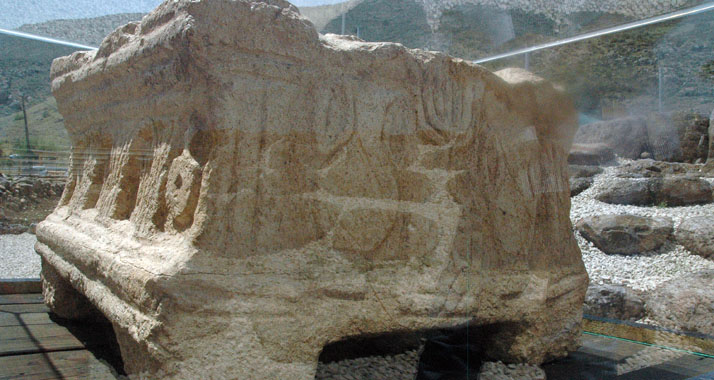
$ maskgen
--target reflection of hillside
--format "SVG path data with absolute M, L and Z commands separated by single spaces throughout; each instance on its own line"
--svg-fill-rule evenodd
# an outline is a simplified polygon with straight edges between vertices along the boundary
M 70 142 L 66 129 L 64 128 L 63 119 L 57 110 L 55 99 L 50 95 L 40 102 L 28 108 L 29 131 L 31 146 L 35 149 L 53 151 L 64 151 L 69 149 Z M 5 155 L 15 152 L 21 152 L 25 147 L 24 125 L 21 112 L 19 112 L 8 116 L 0 117 L 0 148 Z
M 530 54 L 530 69 L 543 76 L 560 83 L 574 96 L 581 110 L 596 115 L 600 114 L 602 105 L 613 104 L 633 112 L 654 110 L 657 106 L 659 68 L 663 66 L 663 104 L 670 109 L 710 107 L 714 96 L 714 88 L 711 84 L 714 65 L 711 46 L 714 35 L 714 11 L 682 20 L 659 24 Z M 520 10 L 502 10 L 492 7 L 470 4 L 455 5 L 441 12 L 437 30 L 430 30 L 423 8 L 413 0 L 367 0 L 345 13 L 346 33 L 355 34 L 368 41 L 390 41 L 399 42 L 409 47 L 443 51 L 455 56 L 467 59 L 476 59 L 626 23 L 633 20 L 625 15 L 586 11 L 570 13 L 557 22 L 542 13 L 531 13 Z M 488 64 L 488 68 L 497 69 L 507 66 L 523 66 L 525 58 L 519 57 Z M 342 19 L 338 17 L 329 22 L 322 32 L 340 33 Z
M 663 71 L 663 81 L 664 95 L 671 99 L 697 98 L 702 97 L 709 103 L 714 102 L 714 13 L 708 13 L 692 17 L 680 23 L 662 39 L 655 49 L 659 65 Z
M 422 6 L 418 4 L 413 0 L 364 0 L 346 13 L 345 20 L 345 30 L 346 34 L 358 35 L 366 41 L 380 41 L 399 42 L 411 48 L 423 48 L 429 46 L 432 38 L 431 28 L 427 22 L 426 15 Z M 322 31 L 324 33 L 341 33 L 342 25 L 342 16 L 329 21 Z
M 582 110 L 597 116 L 603 104 L 617 104 L 620 108 L 649 110 L 656 105 L 658 70 L 663 67 L 665 105 L 673 109 L 684 107 L 708 107 L 714 97 L 714 58 L 711 54 L 714 35 L 714 11 L 684 20 L 661 24 L 534 53 L 530 57 L 530 69 L 541 75 L 560 83 L 572 93 Z M 633 20 L 625 15 L 587 11 L 573 12 L 556 20 L 544 14 L 515 9 L 507 10 L 475 4 L 470 1 L 458 1 L 441 10 L 436 30 L 430 26 L 423 4 L 413 0 L 351 0 L 340 4 L 301 8 L 301 13 L 312 21 L 321 32 L 341 33 L 343 11 L 346 34 L 357 34 L 366 41 L 395 41 L 412 48 L 439 50 L 463 59 L 476 59 L 587 32 L 622 24 Z M 70 53 L 71 49 L 0 36 L 0 117 L 18 110 L 7 97 L 9 83 L 33 97 L 32 104 L 43 101 L 49 94 L 49 66 L 53 58 Z M 141 14 L 125 14 L 80 20 L 62 20 L 21 27 L 26 31 L 99 46 L 102 37 L 120 24 L 141 18 Z M 525 60 L 521 56 L 486 65 L 493 69 L 509 66 L 523 66 Z
M 19 104 L 7 95 L 14 93 L 22 93 L 31 97 L 30 101 L 31 105 L 42 101 L 50 94 L 49 72 L 51 63 L 54 58 L 72 53 L 75 49 L 4 35 L 0 35 L 0 117 L 10 114 L 19 110 Z
M 663 111 L 693 108 L 709 114 L 714 102 L 714 74 L 707 71 L 707 64 L 711 63 L 714 43 L 714 14 L 709 13 L 698 16 L 660 24 L 550 49 L 531 54 L 530 69 L 539 74 L 561 84 L 573 94 L 581 110 L 599 115 L 602 106 L 613 104 L 630 114 L 658 110 L 658 80 L 660 66 L 662 70 Z M 523 65 L 523 57 L 517 57 L 486 65 L 492 69 L 515 65 Z
M 133 21 L 140 21 L 144 14 L 142 13 L 129 13 L 125 14 L 120 14 L 110 15 L 94 18 L 63 20 L 56 20 L 35 24 L 28 24 L 21 26 L 18 30 L 35 35 L 48 36 L 59 39 L 92 46 L 99 46 L 104 37 L 113 31 L 118 27 Z
M 349 0 L 337 4 L 306 7 L 300 7 L 300 13 L 311 21 L 315 26 L 317 30 L 322 30 L 332 20 L 338 17 L 343 13 L 349 11 L 364 0 Z

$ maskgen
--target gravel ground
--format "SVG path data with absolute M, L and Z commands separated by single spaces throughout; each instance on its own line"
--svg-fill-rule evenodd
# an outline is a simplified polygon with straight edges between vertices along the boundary
M 34 250 L 34 245 L 37 240 L 34 234 L 24 233 L 19 235 L 0 235 L 0 279 L 29 278 L 40 278 L 41 261 L 39 256 Z
M 333 379 L 348 380 L 377 379 L 413 380 L 416 375 L 419 356 L 419 352 L 416 350 L 415 350 L 392 356 L 375 356 L 352 359 L 328 363 L 319 363 L 315 380 L 329 380 Z
M 708 269 L 714 269 L 714 261 L 692 254 L 682 246 L 670 242 L 657 251 L 631 256 L 605 254 L 575 231 L 575 235 L 583 254 L 583 259 L 591 279 L 591 283 L 625 285 L 637 291 L 648 291 L 667 280 Z M 612 205 L 595 200 L 594 197 L 607 182 L 615 178 L 615 167 L 606 167 L 604 173 L 596 176 L 592 187 L 572 199 L 571 220 L 574 224 L 583 217 L 607 214 L 630 214 L 651 217 L 670 217 L 674 222 L 676 228 L 684 217 L 710 215 L 714 214 L 714 204 L 682 207 L 646 207 L 622 205 Z M 621 165 L 629 161 L 621 160 Z
M 328 363 L 319 363 L 315 380 L 387 380 L 413 380 L 417 373 L 417 367 L 419 359 L 419 350 L 415 350 L 392 356 L 373 356 Z M 545 380 L 546 376 L 544 371 L 537 366 L 525 364 L 505 364 L 501 362 L 484 362 L 477 377 L 480 380 Z

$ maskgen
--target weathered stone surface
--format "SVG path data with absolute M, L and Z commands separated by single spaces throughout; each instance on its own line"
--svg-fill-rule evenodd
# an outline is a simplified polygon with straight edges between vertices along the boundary
M 584 165 L 569 165 L 568 170 L 569 178 L 590 178 L 595 176 L 595 175 L 603 173 L 604 170 L 600 166 Z
M 677 242 L 693 253 L 704 257 L 714 259 L 714 216 L 701 216 L 699 217 L 692 217 L 686 218 L 679 224 L 675 230 L 675 237 Z
M 623 178 L 617 178 L 607 182 L 604 188 L 596 195 L 596 199 L 603 202 L 612 204 L 635 205 L 653 205 L 655 200 L 652 190 L 652 180 L 636 178 L 635 179 Z
M 604 144 L 611 148 L 618 156 L 626 158 L 635 159 L 639 158 L 642 153 L 649 151 L 649 145 L 646 119 L 637 117 L 618 119 L 593 123 L 581 126 L 578 131 L 575 137 L 575 142 L 583 144 L 594 144 L 599 143 Z
M 584 309 L 584 313 L 596 316 L 615 319 L 635 321 L 644 317 L 645 307 L 643 299 L 626 287 L 618 285 L 603 285 L 591 284 L 588 289 L 585 300 Z
M 712 187 L 708 181 L 698 178 L 674 176 L 670 177 L 618 178 L 609 181 L 597 195 L 596 199 L 607 203 L 616 204 L 645 206 L 654 205 L 665 207 L 676 207 L 711 203 L 713 199 Z
M 654 192 L 656 204 L 662 204 L 668 206 L 685 206 L 712 203 L 713 198 L 712 193 L 713 189 L 709 182 L 705 180 L 697 178 L 677 177 L 667 177 L 660 180 L 654 180 L 655 188 Z
M 599 166 L 587 165 L 576 165 L 570 164 L 568 167 L 569 179 L 570 193 L 571 197 L 575 196 L 591 187 L 594 182 L 594 176 L 603 173 L 603 169 Z
M 582 177 L 569 178 L 570 194 L 571 197 L 575 196 L 581 193 L 591 187 L 594 181 L 592 178 Z
M 581 219 L 576 223 L 576 227 L 581 234 L 603 252 L 611 254 L 636 254 L 655 250 L 662 246 L 672 234 L 673 222 L 670 218 L 650 218 L 631 215 L 614 215 L 599 215 Z
M 24 233 L 28 231 L 28 227 L 23 225 L 17 224 L 7 223 L 0 221 L 0 235 L 5 234 L 11 234 L 16 235 Z
M 612 149 L 606 145 L 598 143 L 599 144 L 573 144 L 569 153 L 568 160 L 568 164 L 583 165 L 600 165 L 612 162 L 615 158 L 615 155 Z
M 660 161 L 656 161 L 649 159 L 645 159 L 627 163 L 616 168 L 615 172 L 616 176 L 624 178 L 662 177 L 688 177 L 692 178 L 711 177 L 711 174 L 706 170 L 704 166 L 685 163 L 677 163 Z
M 114 325 L 128 372 L 154 378 L 313 379 L 321 347 L 347 336 L 458 325 L 489 325 L 488 354 L 501 360 L 539 362 L 562 355 L 577 345 L 581 308 L 588 280 L 570 224 L 566 158 L 577 121 L 571 102 L 548 83 L 521 70 L 508 70 L 493 74 L 476 65 L 439 54 L 412 50 L 390 43 L 367 43 L 351 38 L 320 35 L 284 0 L 167 1 L 138 24 L 124 26 L 105 39 L 98 52 L 80 52 L 53 62 L 53 91 L 74 146 L 70 177 L 58 209 L 37 227 L 37 250 L 45 261 L 47 289 L 68 283 L 107 316 Z M 61 310 L 62 298 L 54 297 L 49 306 Z
M 694 163 L 701 159 L 706 159 L 709 142 L 707 131 L 709 121 L 706 116 L 698 114 L 694 111 L 686 111 L 667 114 L 653 113 L 645 117 L 633 117 L 593 123 L 581 126 L 575 138 L 576 143 L 583 144 L 604 144 L 612 149 L 618 156 L 631 159 L 646 158 L 650 157 L 660 161 L 685 162 Z
M 699 161 L 703 162 L 707 159 L 709 144 L 708 127 L 709 129 L 709 116 L 701 114 L 693 110 L 677 112 L 672 115 L 672 124 L 678 135 L 682 155 L 681 159 L 683 162 L 694 163 Z
M 646 121 L 648 144 L 648 150 L 654 159 L 660 161 L 669 161 L 678 162 L 682 161 L 683 156 L 682 151 L 682 143 L 680 139 L 680 134 L 673 122 L 671 115 L 658 113 L 653 113 L 648 116 Z
M 80 320 L 92 319 L 97 312 L 88 299 L 76 290 L 70 283 L 70 279 L 64 278 L 50 265 L 42 259 L 42 268 L 41 277 L 43 284 L 42 292 L 45 302 L 52 310 L 56 314 L 62 318 Z
M 714 335 L 714 293 L 714 271 L 704 271 L 691 276 L 674 279 L 662 284 L 652 291 L 646 302 L 646 308 L 650 317 L 664 326 L 673 329 Z

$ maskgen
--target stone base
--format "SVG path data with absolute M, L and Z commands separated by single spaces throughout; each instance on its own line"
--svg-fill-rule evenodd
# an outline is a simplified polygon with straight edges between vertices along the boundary
M 286 279 L 280 273 L 288 269 L 275 266 L 273 274 L 263 273 L 257 283 L 252 275 L 216 276 L 217 282 L 192 282 L 190 273 L 180 276 L 182 283 L 161 276 L 135 277 L 121 283 L 111 290 L 102 283 L 110 283 L 114 271 L 125 273 L 138 270 L 128 261 L 101 259 L 102 255 L 75 252 L 39 243 L 36 248 L 43 258 L 43 275 L 46 299 L 52 310 L 64 318 L 86 318 L 97 307 L 113 324 L 127 372 L 142 378 L 178 379 L 220 376 L 229 373 L 238 378 L 263 379 L 313 379 L 320 353 L 325 345 L 345 338 L 399 331 L 410 331 L 461 326 L 470 318 L 474 331 L 487 324 L 482 337 L 487 356 L 496 360 L 537 364 L 565 355 L 576 348 L 581 315 L 579 310 L 570 310 L 569 305 L 582 301 L 579 288 L 587 283 L 587 277 L 566 276 L 560 281 L 545 273 L 491 275 L 487 280 L 471 283 L 465 297 L 451 298 L 424 293 L 402 294 L 412 279 L 431 277 L 423 271 L 409 269 L 394 273 L 389 285 L 382 285 L 377 293 L 370 291 L 358 298 L 337 292 L 326 298 L 323 290 L 295 300 L 288 296 L 289 290 L 314 287 L 317 274 L 336 284 L 331 278 L 338 274 L 343 283 L 358 282 L 363 275 L 353 269 L 343 268 L 330 273 L 303 273 L 303 278 Z M 73 217 L 64 219 L 51 216 L 39 228 L 44 237 L 63 223 L 89 226 Z M 93 243 L 79 234 L 74 238 L 75 247 L 90 248 Z M 104 229 L 105 239 L 128 242 L 125 236 Z M 245 294 L 246 288 L 274 286 L 263 294 Z M 103 263 L 93 270 L 76 270 L 90 262 Z M 430 299 L 422 308 L 413 303 Z M 367 277 L 380 278 L 384 276 L 373 273 Z M 246 262 L 238 267 L 256 265 Z M 152 293 L 156 300 L 146 299 Z
M 50 308 L 51 312 L 55 314 L 61 318 L 73 320 L 84 320 L 96 318 L 98 312 L 96 309 L 85 296 L 74 288 L 68 279 L 63 277 L 50 265 L 44 260 L 42 260 L 42 269 L 41 273 L 42 289 L 42 294 L 46 305 Z
M 564 355 L 577 344 L 582 306 L 588 279 L 570 224 L 567 156 L 578 119 L 570 99 L 549 83 L 525 71 L 514 69 L 491 73 L 477 65 L 436 53 L 411 50 L 394 43 L 368 43 L 349 36 L 321 35 L 284 0 L 168 0 L 141 21 L 115 30 L 95 52 L 80 52 L 53 61 L 53 92 L 73 144 L 69 179 L 58 208 L 37 227 L 37 250 L 45 262 L 48 304 L 59 313 L 80 318 L 84 307 L 74 288 L 113 323 L 129 374 L 151 378 L 313 379 L 322 347 L 348 337 L 465 325 L 494 326 L 487 338 L 494 360 L 537 363 Z

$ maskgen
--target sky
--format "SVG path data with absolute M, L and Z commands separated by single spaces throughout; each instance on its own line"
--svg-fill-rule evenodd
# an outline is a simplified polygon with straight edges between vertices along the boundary
M 55 19 L 87 18 L 119 13 L 147 13 L 161 3 L 161 0 L 0 0 L 0 29 L 14 29 L 24 24 L 42 22 Z M 311 6 L 338 3 L 342 0 L 292 0 L 291 2 L 298 6 Z

